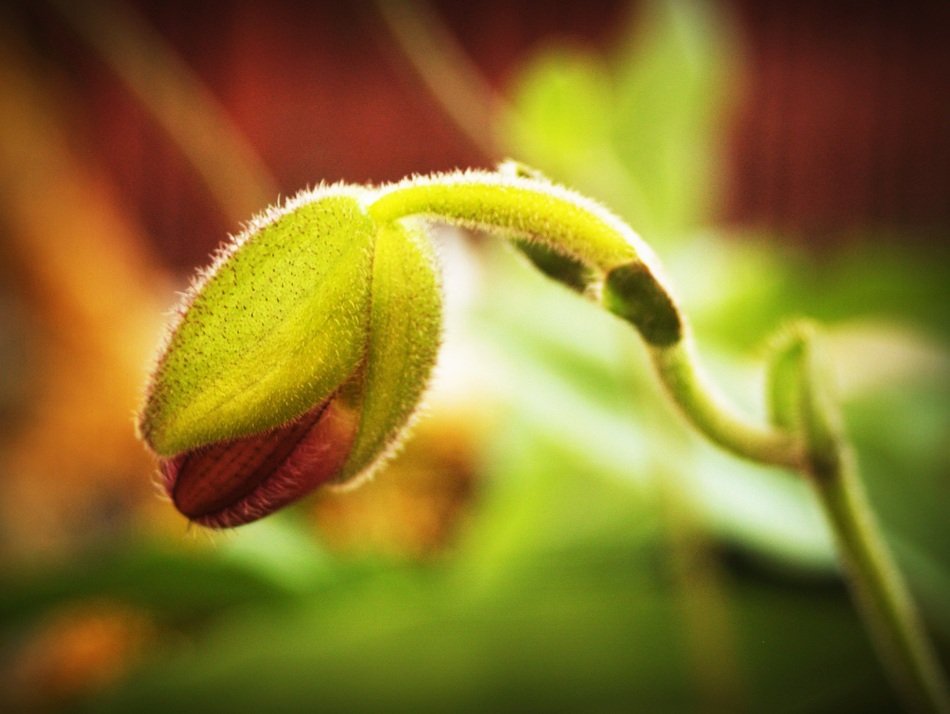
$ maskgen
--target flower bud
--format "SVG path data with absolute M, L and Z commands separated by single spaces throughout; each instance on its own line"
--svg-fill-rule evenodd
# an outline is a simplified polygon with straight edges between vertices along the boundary
M 188 519 L 213 527 L 240 525 L 266 515 L 325 483 L 341 483 L 368 472 L 392 450 L 419 403 L 437 354 L 441 324 L 441 295 L 429 244 L 420 232 L 399 222 L 379 226 L 363 211 L 359 189 L 335 187 L 302 195 L 256 220 L 219 255 L 214 265 L 190 291 L 154 372 L 139 425 L 143 438 L 160 457 L 163 482 L 174 504 Z
M 313 489 L 333 479 L 345 461 L 353 441 L 355 414 L 340 406 L 334 397 L 286 425 L 244 438 L 210 444 L 161 461 L 161 468 L 164 484 L 176 508 L 192 521 L 215 527 L 235 526 L 255 519 L 274 511 Z

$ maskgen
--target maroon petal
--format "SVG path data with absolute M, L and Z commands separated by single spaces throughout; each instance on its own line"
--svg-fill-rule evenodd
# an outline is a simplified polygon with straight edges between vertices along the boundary
M 355 436 L 357 415 L 334 397 L 292 422 L 276 429 L 240 439 L 212 444 L 161 461 L 164 485 L 177 509 L 190 520 L 211 527 L 233 527 L 256 520 L 303 496 L 318 486 L 333 480 L 345 463 Z

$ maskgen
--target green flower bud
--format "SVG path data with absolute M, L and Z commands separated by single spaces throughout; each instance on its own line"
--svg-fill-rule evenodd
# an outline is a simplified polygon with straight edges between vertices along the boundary
M 253 221 L 245 231 L 220 252 L 213 265 L 188 292 L 153 375 L 139 423 L 141 435 L 160 458 L 165 486 L 174 503 L 189 519 L 211 526 L 235 526 L 259 518 L 325 483 L 342 483 L 369 472 L 393 449 L 419 403 L 436 357 L 441 326 L 441 296 L 431 250 L 425 236 L 408 221 L 378 225 L 364 211 L 365 190 L 336 186 L 305 193 Z

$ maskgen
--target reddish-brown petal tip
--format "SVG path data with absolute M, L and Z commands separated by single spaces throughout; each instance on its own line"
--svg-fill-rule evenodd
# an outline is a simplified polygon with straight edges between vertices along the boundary
M 339 399 L 331 398 L 290 423 L 260 434 L 205 446 L 162 461 L 160 465 L 165 487 L 177 509 L 190 520 L 212 528 L 234 527 L 256 520 L 305 495 L 318 486 L 333 480 L 345 462 L 355 436 L 356 414 L 342 405 Z

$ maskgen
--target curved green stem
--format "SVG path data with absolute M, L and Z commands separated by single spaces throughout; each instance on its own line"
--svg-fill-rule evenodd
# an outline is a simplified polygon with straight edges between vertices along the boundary
M 525 176 L 502 176 L 496 173 L 473 172 L 415 179 L 383 188 L 368 210 L 381 223 L 419 214 L 483 229 L 506 232 L 542 242 L 590 266 L 600 277 L 606 276 L 603 300 L 607 308 L 635 325 L 651 347 L 652 360 L 667 391 L 689 421 L 715 443 L 738 455 L 764 463 L 794 468 L 802 466 L 800 442 L 786 433 L 750 425 L 735 414 L 707 383 L 696 363 L 681 313 L 660 277 L 650 250 L 625 223 L 594 202 L 544 180 Z
M 726 404 L 706 378 L 696 360 L 690 338 L 686 337 L 677 344 L 669 347 L 651 347 L 650 354 L 655 368 L 667 392 L 689 422 L 710 440 L 732 453 L 760 463 L 796 469 L 804 466 L 802 442 L 786 432 L 750 424 L 738 415 Z
M 927 637 L 905 582 L 884 540 L 859 476 L 854 452 L 845 435 L 838 405 L 829 395 L 814 328 L 808 324 L 798 324 L 789 336 L 776 361 L 784 364 L 776 373 L 776 389 L 784 375 L 785 395 L 779 395 L 786 416 L 792 416 L 806 442 L 807 459 L 805 468 L 828 520 L 854 596 L 879 654 L 895 686 L 909 706 L 916 710 L 947 714 L 950 710 L 950 695 L 935 653 Z
M 810 327 L 801 324 L 788 332 L 771 365 L 768 388 L 772 425 L 759 427 L 738 416 L 709 384 L 696 361 L 686 322 L 647 247 L 625 223 L 591 200 L 524 171 L 510 174 L 475 172 L 419 177 L 378 189 L 365 209 L 381 224 L 417 214 L 539 243 L 589 269 L 564 271 L 564 264 L 546 267 L 550 276 L 567 276 L 571 286 L 600 299 L 606 308 L 635 326 L 648 345 L 652 361 L 667 392 L 689 422 L 712 441 L 735 454 L 761 463 L 793 469 L 810 476 L 830 523 L 856 599 L 891 676 L 908 703 L 931 712 L 950 712 L 943 678 L 902 579 L 884 543 L 858 479 L 851 450 L 842 436 L 835 405 L 827 399 L 813 361 Z
M 834 472 L 812 479 L 821 505 L 829 521 L 852 591 L 878 651 L 895 686 L 909 704 L 916 710 L 946 714 L 950 709 L 946 683 L 937 663 L 937 657 L 925 634 L 918 614 L 903 579 L 883 538 L 857 473 L 856 462 L 850 448 L 845 448 L 835 461 L 838 465 Z
M 382 224 L 413 215 L 422 215 L 472 228 L 511 234 L 544 244 L 603 272 L 629 262 L 650 259 L 650 249 L 623 221 L 592 200 L 543 179 L 481 171 L 470 171 L 413 178 L 399 183 L 381 187 L 367 209 L 373 219 Z

